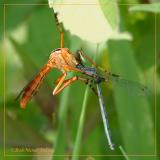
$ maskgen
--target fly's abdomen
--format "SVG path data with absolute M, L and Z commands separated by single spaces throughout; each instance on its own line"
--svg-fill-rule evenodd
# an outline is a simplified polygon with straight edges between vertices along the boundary
M 21 108 L 25 108 L 25 107 L 27 103 L 32 97 L 36 92 L 41 84 L 43 80 L 43 79 L 48 72 L 49 72 L 51 68 L 49 66 L 45 65 L 40 71 L 38 75 L 36 75 L 34 79 L 24 88 L 22 98 L 20 102 L 20 104 Z

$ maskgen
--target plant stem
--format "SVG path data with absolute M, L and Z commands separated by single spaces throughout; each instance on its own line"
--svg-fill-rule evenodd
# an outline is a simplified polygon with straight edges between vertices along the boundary
M 60 105 L 59 116 L 58 114 L 59 121 L 58 119 L 59 123 L 59 126 L 57 135 L 56 140 L 55 146 L 54 149 L 53 159 L 56 160 L 63 158 L 59 156 L 55 156 L 57 155 L 61 155 L 64 154 L 66 144 L 65 133 L 64 135 L 65 131 L 65 122 L 67 111 L 68 102 L 69 90 L 70 87 L 67 88 L 67 89 L 63 91 L 63 94 L 60 101 L 61 102 Z
M 76 160 L 78 159 L 78 155 L 80 150 L 80 144 L 81 142 L 83 129 L 84 127 L 85 113 L 86 108 L 87 104 L 87 100 L 89 96 L 89 88 L 88 85 L 85 91 L 84 98 L 83 102 L 82 109 L 79 121 L 78 129 L 75 143 L 72 157 L 72 160 Z

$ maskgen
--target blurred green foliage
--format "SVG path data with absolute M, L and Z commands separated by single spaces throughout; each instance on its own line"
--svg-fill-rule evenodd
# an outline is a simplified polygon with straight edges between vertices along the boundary
M 67 155 L 65 156 L 55 156 L 54 159 L 64 159 L 71 158 L 75 148 L 80 116 L 83 116 L 82 108 L 86 86 L 78 82 L 65 89 L 63 92 L 56 96 L 52 97 L 52 91 L 54 87 L 54 81 L 61 73 L 56 70 L 51 71 L 36 95 L 28 104 L 25 110 L 20 109 L 19 102 L 14 100 L 20 91 L 34 76 L 43 65 L 47 62 L 50 52 L 54 49 L 59 47 L 60 38 L 59 33 L 54 20 L 53 10 L 48 7 L 46 0 L 23 1 L 17 0 L 13 1 L 9 0 L 4 3 L 26 3 L 37 4 L 44 3 L 47 5 L 9 5 L 5 6 L 5 32 L 6 36 L 3 40 L 4 22 L 4 6 L 0 4 L 0 72 L 5 79 L 0 78 L 0 147 L 1 155 L 3 158 L 3 146 L 5 138 L 6 155 L 20 155 L 15 157 L 5 157 L 5 159 L 31 159 L 38 154 L 43 155 L 47 154 L 51 159 L 53 151 L 57 155 Z M 141 159 L 148 160 L 152 160 L 156 157 L 148 155 L 155 155 L 155 146 L 157 149 L 157 153 L 160 153 L 160 145 L 158 136 L 160 133 L 159 116 L 160 110 L 158 106 L 160 106 L 160 53 L 160 18 L 160 9 L 154 5 L 149 6 L 139 4 L 143 3 L 152 3 L 152 0 L 121 0 L 117 3 L 135 3 L 139 5 L 117 5 L 119 12 L 116 7 L 102 7 L 105 16 L 114 28 L 118 24 L 115 19 L 120 16 L 120 30 L 129 32 L 133 38 L 133 41 L 123 40 L 111 40 L 107 42 L 99 50 L 96 56 L 97 63 L 105 68 L 109 66 L 109 68 L 112 72 L 120 74 L 124 78 L 137 81 L 148 86 L 150 90 L 150 94 L 145 97 L 141 97 L 127 93 L 115 85 L 102 85 L 104 98 L 106 103 L 113 140 L 116 146 L 121 145 L 127 154 L 136 156 L 130 156 L 129 159 L 137 160 Z M 83 159 L 92 158 L 97 160 L 108 159 L 126 159 L 121 151 L 117 147 L 115 151 L 110 151 L 106 141 L 97 97 L 89 89 L 88 93 L 87 106 L 85 111 L 83 132 L 81 136 L 81 143 L 78 147 L 79 154 L 85 156 L 76 158 Z M 90 44 L 73 35 L 69 31 L 65 31 L 65 46 L 74 52 L 78 49 L 82 47 L 85 53 L 93 58 L 94 56 L 96 45 Z M 4 113 L 4 93 L 5 95 L 5 137 L 4 136 Z M 110 15 L 114 17 L 112 18 L 107 16 L 109 11 L 114 12 Z M 37 150 L 25 151 L 30 148 L 40 148 Z M 122 155 L 118 157 L 106 156 L 108 155 Z M 24 148 L 16 152 L 16 148 Z M 155 70 L 155 59 L 156 63 L 157 73 Z M 157 104 L 157 110 L 154 109 Z M 29 155 L 23 157 L 21 155 Z M 71 73 L 71 76 L 76 73 Z M 155 86 L 155 79 L 157 84 Z M 45 148 L 46 150 L 40 150 Z

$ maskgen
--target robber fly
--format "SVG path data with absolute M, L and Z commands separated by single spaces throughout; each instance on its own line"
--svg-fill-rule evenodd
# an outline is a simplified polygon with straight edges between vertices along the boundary
M 57 94 L 70 84 L 75 81 L 82 78 L 80 78 L 76 76 L 66 80 L 67 73 L 70 71 L 83 72 L 79 69 L 75 67 L 80 63 L 78 62 L 74 54 L 71 53 L 68 48 L 60 48 L 56 49 L 51 53 L 48 61 L 42 68 L 39 72 L 34 78 L 33 80 L 28 83 L 26 87 L 21 91 L 18 97 L 22 94 L 22 97 L 20 102 L 20 106 L 24 109 L 27 103 L 35 93 L 38 89 L 44 78 L 49 72 L 52 68 L 56 68 L 62 72 L 62 74 L 55 82 L 56 86 L 54 90 L 53 91 L 53 95 L 55 95 Z M 83 78 L 82 79 L 83 81 Z

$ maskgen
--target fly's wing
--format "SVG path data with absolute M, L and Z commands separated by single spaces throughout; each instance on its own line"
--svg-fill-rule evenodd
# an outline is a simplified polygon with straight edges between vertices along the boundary
M 123 89 L 124 89 L 131 95 L 145 96 L 149 94 L 150 93 L 149 89 L 145 86 L 135 81 L 133 81 L 121 78 L 120 76 L 113 74 L 107 74 L 108 80 L 110 82 L 114 85 L 122 88 Z

